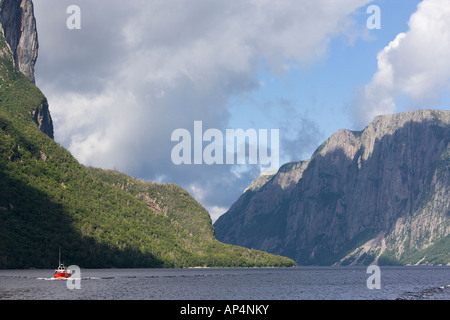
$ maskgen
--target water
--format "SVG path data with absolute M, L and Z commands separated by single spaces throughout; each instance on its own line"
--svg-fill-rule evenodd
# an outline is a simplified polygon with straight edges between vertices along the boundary
M 390 300 L 399 299 L 450 300 L 450 267 L 381 267 L 381 290 L 368 290 L 367 283 L 368 275 L 365 267 L 301 267 L 284 269 L 161 269 L 91 270 L 81 269 L 80 290 L 69 290 L 65 280 L 51 280 L 52 270 L 0 270 L 0 300 L 6 300 Z

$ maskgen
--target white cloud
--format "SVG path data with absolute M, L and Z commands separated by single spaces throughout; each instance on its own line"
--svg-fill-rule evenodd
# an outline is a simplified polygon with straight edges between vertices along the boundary
M 210 207 L 206 208 L 210 214 L 211 218 L 213 223 L 215 223 L 218 218 L 228 211 L 229 208 L 225 207 L 215 206 Z
M 107 168 L 114 168 L 141 178 L 154 179 L 164 176 L 167 181 L 177 183 L 185 187 L 194 186 L 205 189 L 201 193 L 196 189 L 189 190 L 202 195 L 203 205 L 213 208 L 228 206 L 251 181 L 258 169 L 247 171 L 239 178 L 232 175 L 230 166 L 210 167 L 199 166 L 177 167 L 171 163 L 171 132 L 178 128 L 192 129 L 194 120 L 202 120 L 205 127 L 225 130 L 229 119 L 228 100 L 233 97 L 257 90 L 262 86 L 257 77 L 258 67 L 263 60 L 274 74 L 280 74 L 297 65 L 308 65 L 325 57 L 329 40 L 350 30 L 349 15 L 370 0 L 347 0 L 338 2 L 333 0 L 304 1 L 294 0 L 201 0 L 189 1 L 175 0 L 129 1 L 113 0 L 103 1 L 79 0 L 75 2 L 81 9 L 82 29 L 71 31 L 66 28 L 66 8 L 74 1 L 64 0 L 34 0 L 40 39 L 40 56 L 37 66 L 37 83 L 48 97 L 55 122 L 57 140 L 67 147 L 82 163 Z
M 407 97 L 411 104 L 410 108 L 417 106 L 424 108 L 439 104 L 440 97 L 444 90 L 448 90 L 450 81 L 450 61 L 449 57 L 450 47 L 450 5 L 448 0 L 425 0 L 419 4 L 418 9 L 411 17 L 409 23 L 409 30 L 405 33 L 398 34 L 396 38 L 378 54 L 378 69 L 371 82 L 359 93 L 352 106 L 356 122 L 360 125 L 367 125 L 376 115 L 393 113 L 397 111 L 397 99 Z

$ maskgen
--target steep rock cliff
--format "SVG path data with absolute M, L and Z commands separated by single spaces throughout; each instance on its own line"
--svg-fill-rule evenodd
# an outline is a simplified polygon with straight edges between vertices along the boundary
M 38 38 L 34 13 L 33 4 L 31 0 L 0 0 L 0 21 L 4 34 L 6 40 L 13 54 L 15 63 L 19 70 L 23 73 L 34 83 L 35 79 L 34 72 L 34 68 L 38 55 Z
M 267 251 L 291 257 L 300 264 L 366 264 L 374 262 L 411 264 L 422 263 L 446 264 L 450 262 L 448 246 L 450 230 L 450 111 L 437 111 L 425 110 L 377 117 L 363 132 L 340 130 L 321 145 L 310 160 L 285 165 L 269 181 L 255 189 L 249 188 L 224 216 L 215 223 L 217 238 L 224 242 Z
M 0 53 L 1 57 L 9 56 L 8 51 L 9 51 L 13 65 L 34 84 L 35 80 L 34 68 L 38 55 L 38 37 L 33 4 L 31 0 L 0 0 L 0 31 L 6 41 L 7 46 L 2 46 L 2 50 Z M 30 106 L 35 122 L 43 132 L 53 139 L 54 135 L 53 121 L 52 120 L 47 100 L 44 98 L 41 103 L 35 106 Z M 0 80 L 4 81 L 8 80 L 15 81 L 19 78 L 15 74 L 15 70 L 10 69 L 8 74 L 2 74 Z

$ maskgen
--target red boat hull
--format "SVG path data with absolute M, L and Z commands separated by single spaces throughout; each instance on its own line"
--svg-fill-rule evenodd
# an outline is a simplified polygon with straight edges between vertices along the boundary
M 66 279 L 71 277 L 71 274 L 68 272 L 57 272 L 54 274 L 54 278 L 59 279 Z

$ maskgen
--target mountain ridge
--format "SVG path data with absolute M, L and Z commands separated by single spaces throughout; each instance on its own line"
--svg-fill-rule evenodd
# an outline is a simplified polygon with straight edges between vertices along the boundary
M 371 263 L 404 264 L 448 264 L 450 257 L 445 252 L 450 231 L 449 187 L 450 111 L 422 110 L 376 117 L 363 131 L 338 130 L 318 148 L 310 160 L 286 164 L 268 181 L 257 190 L 247 190 L 225 215 L 218 219 L 215 224 L 217 238 L 223 242 L 241 245 L 291 257 L 299 264 L 367 264 Z M 433 257 L 420 254 L 433 246 Z M 436 243 L 441 242 L 442 249 L 437 249 Z

